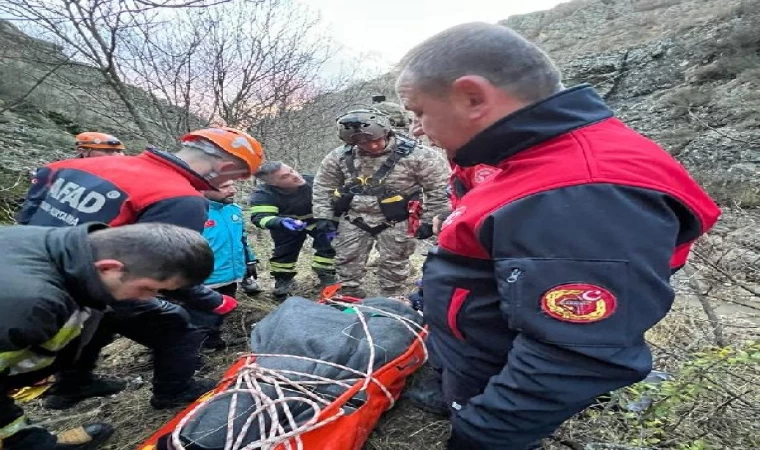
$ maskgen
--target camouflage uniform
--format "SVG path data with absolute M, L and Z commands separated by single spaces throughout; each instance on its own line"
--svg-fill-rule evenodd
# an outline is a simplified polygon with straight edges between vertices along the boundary
M 339 279 L 349 292 L 358 287 L 366 271 L 368 257 L 374 243 L 379 254 L 377 272 L 381 295 L 387 296 L 400 295 L 406 292 L 405 284 L 410 273 L 409 259 L 416 246 L 415 238 L 407 234 L 407 221 L 399 222 L 374 236 L 370 233 L 345 220 L 340 220 L 338 234 L 333 244 L 336 251 L 336 268 Z M 386 177 L 383 185 L 406 196 L 421 191 L 424 206 L 421 222 L 431 223 L 434 216 L 445 213 L 448 209 L 446 187 L 450 172 L 449 164 L 433 149 L 417 144 L 410 154 L 400 159 Z M 354 164 L 359 177 L 371 177 L 395 149 L 399 139 L 392 135 L 384 152 L 379 155 L 366 155 L 355 146 L 344 145 L 330 152 L 323 160 L 314 180 L 313 212 L 316 218 L 334 218 L 331 202 L 335 191 L 352 178 L 344 159 L 350 151 L 354 156 Z M 346 214 L 347 218 L 361 217 L 368 226 L 373 227 L 385 223 L 385 218 L 380 209 L 377 196 L 355 195 Z

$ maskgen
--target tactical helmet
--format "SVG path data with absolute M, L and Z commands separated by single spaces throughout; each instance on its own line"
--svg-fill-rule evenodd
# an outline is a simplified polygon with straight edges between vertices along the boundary
M 397 128 L 406 128 L 409 124 L 409 118 L 408 114 L 402 106 L 397 103 L 387 101 L 386 97 L 383 95 L 376 95 L 372 97 L 373 104 L 372 108 L 378 110 L 389 118 L 392 127 Z
M 362 109 L 349 111 L 336 119 L 339 138 L 349 145 L 355 145 L 364 142 L 388 137 L 392 130 L 389 118 L 385 115 L 376 110 Z

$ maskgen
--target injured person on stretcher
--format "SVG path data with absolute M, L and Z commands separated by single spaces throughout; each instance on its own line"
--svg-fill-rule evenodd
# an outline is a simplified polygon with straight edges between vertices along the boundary
M 347 450 L 361 447 L 384 411 L 392 407 L 404 387 L 405 380 L 425 362 L 427 355 L 423 342 L 426 333 L 420 314 L 403 302 L 388 298 L 370 298 L 353 302 L 341 297 L 316 302 L 298 297 L 291 297 L 253 327 L 251 335 L 251 354 L 240 359 L 232 365 L 216 389 L 189 406 L 145 443 L 140 450 L 212 450 L 260 448 L 276 450 L 299 447 L 308 450 Z

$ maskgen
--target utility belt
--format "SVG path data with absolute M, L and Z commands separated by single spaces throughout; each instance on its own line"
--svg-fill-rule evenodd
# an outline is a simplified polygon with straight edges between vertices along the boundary
M 409 204 L 413 201 L 419 201 L 420 193 L 416 192 L 410 195 L 401 194 L 382 186 L 373 186 L 348 184 L 342 188 L 335 190 L 332 203 L 333 211 L 336 217 L 343 217 L 350 209 L 354 195 L 370 195 L 376 197 L 381 212 L 385 219 L 383 223 L 373 227 L 369 226 L 361 217 L 354 218 L 346 217 L 349 222 L 374 236 L 400 222 L 406 221 L 409 217 Z

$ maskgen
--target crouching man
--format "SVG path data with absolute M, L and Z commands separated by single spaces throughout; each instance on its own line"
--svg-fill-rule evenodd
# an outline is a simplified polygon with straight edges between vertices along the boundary
M 201 283 L 213 270 L 213 253 L 201 234 L 178 226 L 156 223 L 128 225 L 116 228 L 95 222 L 87 224 L 62 228 L 28 226 L 0 226 L 0 244 L 4 259 L 0 276 L 0 359 L 0 448 L 7 450 L 82 450 L 98 448 L 114 432 L 108 424 L 92 423 L 55 435 L 40 427 L 30 425 L 20 407 L 15 404 L 9 393 L 13 389 L 30 385 L 68 367 L 78 356 L 82 348 L 93 335 L 105 310 L 114 302 L 127 299 L 152 300 L 160 290 L 173 290 Z

